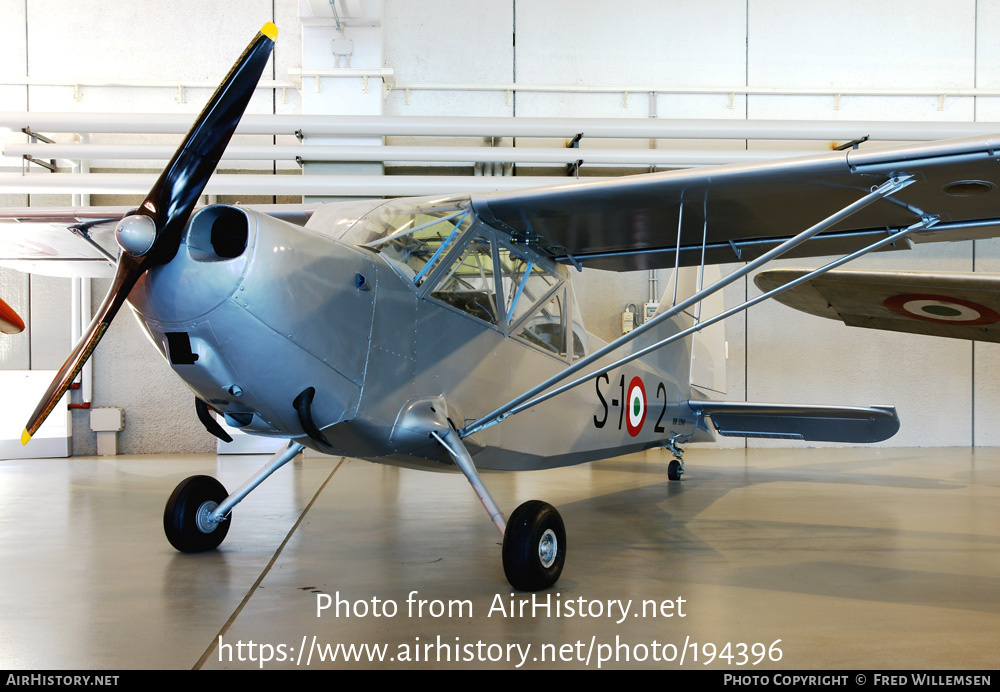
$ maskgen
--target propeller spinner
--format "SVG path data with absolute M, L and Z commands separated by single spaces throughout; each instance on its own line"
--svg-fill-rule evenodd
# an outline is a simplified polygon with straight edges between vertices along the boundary
M 57 374 L 30 418 L 21 437 L 22 444 L 27 444 L 63 395 L 90 356 L 137 282 L 148 269 L 170 262 L 178 250 L 184 229 L 197 201 L 214 171 L 246 108 L 271 53 L 277 33 L 277 27 L 268 21 L 251 42 L 215 92 L 137 211 L 119 222 L 115 235 L 122 248 L 111 288 L 87 330 Z

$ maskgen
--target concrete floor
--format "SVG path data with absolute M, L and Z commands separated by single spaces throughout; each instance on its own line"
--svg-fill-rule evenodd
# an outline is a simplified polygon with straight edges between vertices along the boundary
M 551 594 L 552 612 L 512 613 L 532 596 L 511 593 L 501 569 L 497 534 L 462 476 L 385 467 L 355 460 L 300 459 L 278 472 L 237 508 L 229 536 L 218 551 L 191 556 L 176 553 L 162 535 L 162 506 L 174 486 L 188 474 L 211 473 L 232 490 L 263 463 L 264 457 L 162 456 L 0 461 L 0 669 L 246 668 L 262 667 L 517 667 L 599 667 L 611 668 L 679 666 L 700 668 L 715 646 L 714 668 L 764 658 L 756 668 L 997 668 L 1000 659 L 1000 449 L 690 450 L 683 482 L 666 481 L 666 456 L 657 452 L 545 472 L 485 474 L 486 483 L 507 513 L 525 499 L 542 498 L 559 507 L 567 526 L 569 553 L 562 579 Z M 389 645 L 383 662 L 319 661 L 325 645 Z M 317 603 L 328 597 L 344 600 L 339 618 L 330 608 L 317 618 Z M 632 601 L 626 618 L 610 601 Z

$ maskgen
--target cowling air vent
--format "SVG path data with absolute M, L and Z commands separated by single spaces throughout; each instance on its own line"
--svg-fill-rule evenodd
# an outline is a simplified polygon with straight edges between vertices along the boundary
M 247 246 L 249 234 L 248 219 L 243 211 L 235 207 L 224 205 L 215 205 L 200 210 L 191 220 L 188 232 L 187 243 L 192 259 L 205 262 L 222 261 L 238 257 L 244 252 Z
M 194 353 L 192 349 L 189 335 L 185 332 L 165 332 L 168 344 L 168 349 L 170 362 L 175 365 L 181 365 L 194 364 L 198 359 L 198 354 Z

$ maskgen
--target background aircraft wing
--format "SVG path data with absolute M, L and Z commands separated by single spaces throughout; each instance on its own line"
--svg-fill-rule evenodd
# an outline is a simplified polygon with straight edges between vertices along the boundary
M 58 276 L 78 276 L 110 279 L 114 274 L 114 259 L 118 253 L 114 235 L 114 226 L 126 211 L 112 208 L 58 209 L 29 208 L 0 210 L 0 219 L 9 223 L 0 223 L 0 266 L 11 268 L 30 273 Z
M 855 271 L 834 270 L 777 295 L 775 300 L 805 312 L 827 318 L 840 320 L 851 326 L 982 341 L 1000 342 L 1000 276 L 986 274 Z M 756 285 L 765 292 L 799 278 L 810 270 L 782 269 L 761 272 L 755 278 Z
M 516 239 L 531 242 L 558 261 L 617 271 L 674 267 L 680 226 L 680 266 L 699 265 L 703 254 L 708 264 L 749 261 L 853 202 L 894 175 L 909 174 L 917 181 L 904 189 L 857 212 L 789 253 L 785 257 L 845 254 L 919 221 L 924 214 L 941 217 L 938 224 L 886 249 L 909 249 L 910 243 L 988 237 L 1000 234 L 1000 135 L 880 149 L 850 150 L 780 161 L 698 168 L 556 187 L 473 195 L 473 206 L 485 221 L 510 233 Z
M 135 207 L 39 207 L 0 209 L 0 267 L 7 267 L 27 273 L 69 277 L 111 278 L 115 275 L 115 264 L 119 249 L 114 234 L 117 222 L 126 214 L 134 211 Z M 254 205 L 249 208 L 304 226 L 316 205 Z
M 775 404 L 691 400 L 688 404 L 697 414 L 710 417 L 718 433 L 724 436 L 788 439 L 858 443 L 871 443 L 886 440 L 898 431 L 900 423 L 895 408 L 890 406 L 856 407 Z

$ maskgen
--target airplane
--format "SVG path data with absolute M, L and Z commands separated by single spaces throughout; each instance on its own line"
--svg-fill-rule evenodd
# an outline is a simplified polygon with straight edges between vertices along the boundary
M 905 251 L 917 243 L 988 237 L 1000 223 L 993 201 L 1000 183 L 1000 139 L 985 137 L 875 150 L 852 149 L 788 160 L 646 174 L 614 180 L 490 194 L 335 202 L 278 216 L 238 205 L 195 206 L 247 105 L 278 31 L 270 22 L 257 34 L 208 103 L 139 208 L 112 216 L 99 210 L 3 210 L 5 221 L 56 223 L 92 239 L 113 229 L 119 247 L 113 283 L 98 312 L 30 417 L 21 440 L 27 443 L 66 391 L 126 301 L 151 341 L 195 396 L 196 412 L 207 429 L 222 440 L 229 437 L 211 414 L 248 433 L 287 439 L 285 447 L 233 493 L 209 476 L 191 476 L 177 486 L 166 503 L 163 528 L 170 543 L 183 553 L 216 549 L 229 531 L 233 508 L 254 488 L 304 449 L 417 468 L 460 470 L 503 538 L 502 561 L 506 578 L 515 589 L 534 592 L 555 585 L 566 561 L 567 532 L 557 509 L 540 500 L 528 500 L 505 517 L 485 486 L 478 469 L 530 470 L 572 465 L 653 448 L 670 450 L 669 480 L 684 474 L 683 445 L 724 435 L 865 443 L 883 441 L 898 431 L 900 421 L 893 406 L 856 407 L 712 401 L 690 385 L 692 336 L 710 325 L 775 296 L 828 317 L 853 315 L 886 328 L 932 334 L 965 326 L 961 339 L 995 335 L 1000 313 L 992 283 L 982 290 L 969 278 L 856 276 L 837 268 L 872 251 Z M 572 272 L 584 266 L 616 271 L 673 268 L 675 277 L 653 317 L 608 345 L 585 331 L 572 287 Z M 817 269 L 758 276 L 765 293 L 708 319 L 695 318 L 694 306 L 779 257 L 838 256 Z M 705 286 L 705 267 L 731 263 L 741 267 Z
M 23 331 L 25 327 L 23 319 L 0 297 L 0 332 L 8 334 L 17 334 Z

